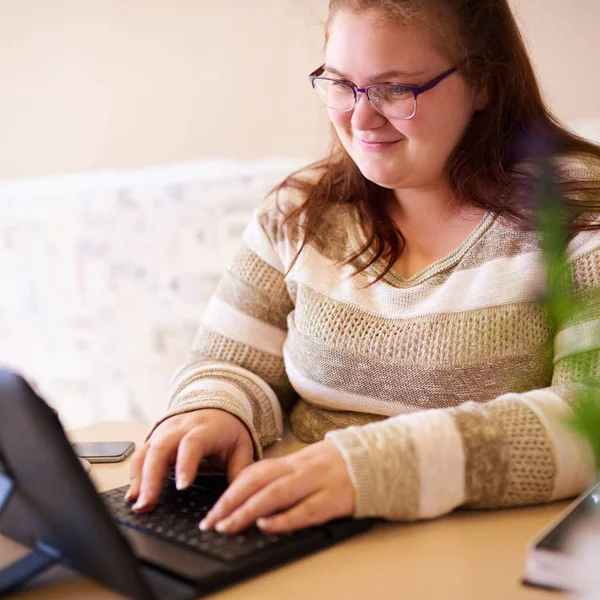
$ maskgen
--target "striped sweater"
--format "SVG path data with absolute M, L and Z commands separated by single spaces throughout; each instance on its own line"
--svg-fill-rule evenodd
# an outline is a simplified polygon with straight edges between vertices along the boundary
M 264 449 L 282 436 L 285 420 L 299 440 L 310 443 L 326 438 L 333 441 L 344 457 L 356 491 L 355 516 L 408 520 L 440 516 L 460 506 L 487 508 L 540 503 L 575 495 L 594 479 L 592 450 L 564 424 L 583 371 L 600 376 L 600 356 L 593 333 L 600 323 L 600 307 L 588 302 L 584 316 L 553 332 L 537 300 L 543 284 L 541 258 L 535 233 L 517 230 L 490 213 L 454 252 L 406 280 L 393 271 L 369 286 L 383 266 L 381 259 L 358 275 L 354 273 L 368 254 L 345 266 L 340 262 L 367 241 L 355 208 L 347 204 L 334 206 L 324 215 L 317 239 L 303 249 L 297 262 L 285 277 L 299 246 L 299 233 L 282 225 L 283 217 L 272 196 L 263 202 L 244 231 L 242 244 L 203 316 L 188 362 L 176 371 L 167 414 L 154 426 L 173 415 L 200 408 L 221 408 L 243 420 L 253 439 L 257 459 Z M 600 234 L 584 232 L 574 237 L 568 248 L 577 294 L 584 298 L 600 281 Z M 298 192 L 284 190 L 279 197 L 284 212 L 301 201 Z

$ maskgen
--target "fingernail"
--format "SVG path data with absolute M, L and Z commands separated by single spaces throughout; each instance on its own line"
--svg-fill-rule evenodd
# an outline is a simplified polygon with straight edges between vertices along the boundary
M 228 525 L 229 523 L 225 520 L 218 522 L 215 527 L 215 530 L 220 533 L 224 533 L 227 531 Z
M 144 508 L 147 504 L 147 502 L 145 498 L 140 497 L 137 502 L 132 506 L 133 510 L 139 510 Z
M 132 494 L 131 491 L 127 491 L 127 492 L 124 497 L 125 502 L 126 501 L 130 501 L 131 499 Z
M 188 475 L 184 473 L 181 473 L 177 475 L 176 480 L 176 486 L 177 490 L 181 490 L 180 491 L 189 487 L 190 483 Z
M 208 525 L 208 521 L 206 518 L 202 520 L 199 525 L 199 529 L 204 532 L 208 531 L 210 528 L 209 523 Z
M 268 523 L 267 519 L 263 518 L 259 518 L 258 520 L 257 518 L 256 525 L 261 529 L 267 526 L 268 524 Z

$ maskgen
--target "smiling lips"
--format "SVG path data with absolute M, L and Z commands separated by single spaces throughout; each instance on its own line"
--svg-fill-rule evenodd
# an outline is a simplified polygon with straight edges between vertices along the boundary
M 385 141 L 370 141 L 364 140 L 360 138 L 356 138 L 358 141 L 359 145 L 363 150 L 376 152 L 384 150 L 403 140 Z

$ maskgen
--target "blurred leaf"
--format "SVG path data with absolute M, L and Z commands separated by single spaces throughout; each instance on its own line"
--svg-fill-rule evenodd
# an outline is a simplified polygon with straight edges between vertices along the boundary
M 533 199 L 536 226 L 546 271 L 546 284 L 542 302 L 555 332 L 560 331 L 569 321 L 578 320 L 585 308 L 576 298 L 574 293 L 572 272 L 567 255 L 567 242 L 565 206 L 552 162 L 552 144 L 540 136 L 531 142 L 535 152 L 535 165 L 538 175 L 534 187 Z M 573 405 L 573 412 L 568 421 L 569 425 L 591 444 L 597 467 L 600 467 L 600 382 L 585 373 Z M 594 297 L 600 296 L 600 290 L 595 290 L 588 294 L 588 300 L 592 305 Z M 600 348 L 600 338 L 596 346 Z
M 568 424 L 583 436 L 591 445 L 593 449 L 596 465 L 600 465 L 600 388 L 594 386 L 598 382 L 588 381 L 585 388 L 578 394 L 578 398 L 573 407 L 573 413 L 568 420 Z

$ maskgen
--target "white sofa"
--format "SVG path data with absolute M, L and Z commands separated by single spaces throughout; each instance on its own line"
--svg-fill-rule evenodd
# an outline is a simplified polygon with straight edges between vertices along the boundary
M 59 411 L 66 426 L 75 427 L 99 420 L 135 419 L 151 422 L 165 410 L 168 382 L 176 366 L 185 358 L 204 308 L 220 276 L 236 250 L 242 229 L 263 196 L 289 173 L 311 161 L 304 159 L 278 159 L 253 162 L 210 161 L 132 171 L 82 174 L 0 184 L 0 361 L 24 372 Z M 600 117 L 572 124 L 579 133 L 600 143 Z
M 295 159 L 280 159 L 251 162 L 209 161 L 132 171 L 81 174 L 0 184 L 0 362 L 21 370 L 60 412 L 63 423 L 72 428 L 99 420 L 133 419 L 151 422 L 165 410 L 167 384 L 176 366 L 184 360 L 204 308 L 220 276 L 236 250 L 243 227 L 265 194 L 289 173 L 310 161 Z

